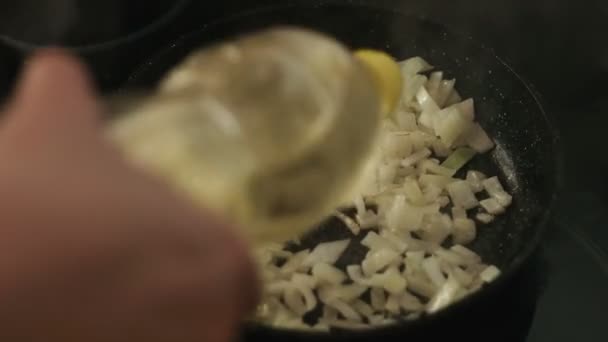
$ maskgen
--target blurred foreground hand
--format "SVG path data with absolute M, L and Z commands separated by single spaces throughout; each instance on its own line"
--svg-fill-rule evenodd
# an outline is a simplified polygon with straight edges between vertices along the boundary
M 5 108 L 0 127 L 0 341 L 91 342 L 121 341 L 130 342 L 228 342 L 236 336 L 239 323 L 254 305 L 257 293 L 254 273 L 244 244 L 236 238 L 227 224 L 191 205 L 161 182 L 129 166 L 103 138 L 100 106 L 84 69 L 77 60 L 58 50 L 47 50 L 33 57 L 29 62 L 13 97 Z

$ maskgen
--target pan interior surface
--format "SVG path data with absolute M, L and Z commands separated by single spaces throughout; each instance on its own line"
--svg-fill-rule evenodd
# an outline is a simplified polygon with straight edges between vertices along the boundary
M 385 50 L 400 60 L 420 55 L 450 78 L 456 78 L 457 88 L 464 98 L 474 97 L 477 119 L 496 142 L 497 148 L 486 155 L 476 157 L 469 167 L 491 175 L 498 175 L 508 192 L 513 195 L 514 202 L 505 215 L 500 216 L 493 223 L 479 227 L 477 240 L 470 246 L 488 263 L 495 264 L 508 274 L 530 255 L 538 243 L 555 195 L 557 175 L 556 133 L 533 92 L 512 70 L 491 52 L 469 39 L 450 33 L 442 26 L 398 12 L 361 6 L 343 5 L 305 6 L 307 5 L 279 7 L 244 13 L 210 24 L 201 30 L 185 36 L 142 66 L 129 80 L 128 86 L 141 87 L 154 86 L 161 76 L 194 49 L 247 32 L 279 25 L 296 25 L 311 28 L 331 35 L 352 48 L 371 48 Z M 299 248 L 308 248 L 317 243 L 344 238 L 347 231 L 338 220 L 330 219 L 304 240 Z M 360 261 L 366 252 L 355 246 L 348 249 L 337 265 L 343 266 Z

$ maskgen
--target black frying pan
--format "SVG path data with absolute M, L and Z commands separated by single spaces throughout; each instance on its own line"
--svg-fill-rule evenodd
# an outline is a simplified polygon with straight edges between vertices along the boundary
M 507 65 L 490 51 L 465 38 L 447 32 L 442 26 L 398 12 L 355 5 L 333 4 L 321 4 L 311 1 L 309 5 L 287 5 L 243 13 L 208 25 L 203 29 L 185 36 L 144 64 L 128 81 L 128 87 L 153 87 L 163 74 L 196 48 L 246 32 L 277 25 L 287 24 L 308 27 L 330 34 L 353 48 L 368 47 L 386 50 L 399 59 L 420 55 L 457 80 L 457 88 L 464 97 L 475 97 L 478 120 L 496 141 L 497 147 L 489 156 L 479 157 L 472 162 L 472 167 L 498 176 L 514 198 L 513 206 L 493 223 L 480 228 L 478 238 L 471 246 L 486 262 L 498 265 L 503 271 L 503 276 L 477 294 L 437 314 L 414 321 L 365 332 L 350 332 L 338 331 L 326 334 L 283 331 L 255 325 L 246 327 L 244 336 L 252 340 L 263 339 L 299 341 L 315 341 L 327 339 L 362 340 L 393 338 L 423 338 L 427 340 L 443 335 L 469 339 L 484 328 L 470 316 L 478 307 L 498 305 L 490 313 L 499 317 L 503 306 L 496 300 L 502 297 L 509 298 L 510 310 L 525 307 L 525 293 L 506 293 L 504 288 L 512 286 L 512 278 L 539 245 L 555 195 L 559 172 L 559 159 L 557 151 L 557 134 L 550 119 L 541 107 L 533 90 Z M 303 240 L 302 246 L 309 246 L 320 242 L 341 238 L 348 233 L 338 220 L 328 220 L 318 230 Z M 365 253 L 361 246 L 354 246 L 347 251 L 337 265 L 342 266 L 360 261 Z M 484 337 L 490 340 L 500 340 L 509 334 L 503 330 Z M 514 322 L 503 322 L 508 326 Z

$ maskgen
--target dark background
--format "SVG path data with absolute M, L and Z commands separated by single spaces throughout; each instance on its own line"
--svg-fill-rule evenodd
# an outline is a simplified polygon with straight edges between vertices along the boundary
M 341 3 L 366 3 L 378 6 L 397 8 L 446 25 L 452 30 L 471 37 L 493 50 L 525 78 L 531 82 L 542 96 L 547 111 L 555 117 L 561 132 L 565 164 L 564 181 L 550 230 L 541 254 L 549 274 L 540 299 L 528 341 L 608 341 L 608 133 L 608 2 L 600 0 L 405 0 L 345 1 Z M 22 0 L 19 4 L 0 0 L 0 31 L 8 33 L 0 37 L 0 90 L 8 91 L 22 59 L 36 44 L 61 43 L 72 46 L 91 66 L 103 90 L 110 91 L 120 85 L 139 64 L 183 34 L 202 27 L 208 22 L 243 10 L 282 3 L 315 1 L 264 0 L 250 1 L 190 1 L 182 7 L 180 1 L 86 1 L 72 0 L 42 1 Z M 135 41 L 138 49 L 128 49 Z

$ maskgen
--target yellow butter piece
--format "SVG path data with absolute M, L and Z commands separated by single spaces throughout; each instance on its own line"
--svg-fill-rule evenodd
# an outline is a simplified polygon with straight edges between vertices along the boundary
M 355 57 L 367 66 L 375 82 L 379 92 L 381 99 L 382 110 L 384 115 L 388 115 L 394 111 L 401 96 L 403 84 L 400 67 L 396 60 L 386 53 L 381 51 L 368 49 L 363 49 L 355 52 Z

